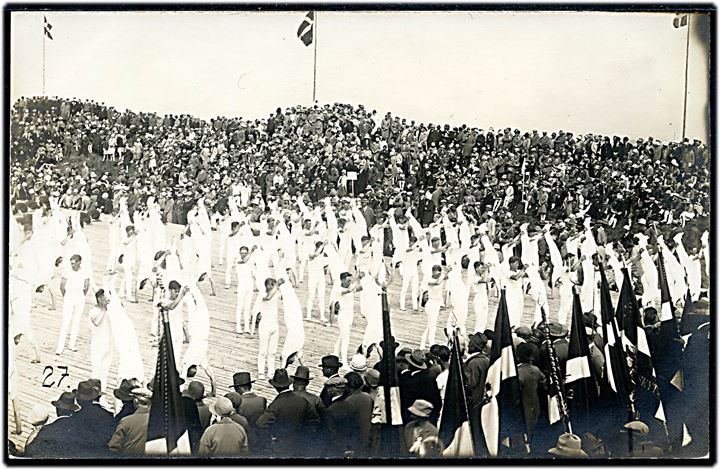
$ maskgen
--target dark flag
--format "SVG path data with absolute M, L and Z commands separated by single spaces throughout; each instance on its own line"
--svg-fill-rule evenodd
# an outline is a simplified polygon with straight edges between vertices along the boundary
M 604 268 L 601 263 L 600 274 L 600 307 L 602 331 L 604 346 L 603 355 L 605 360 L 603 378 L 600 382 L 600 389 L 599 406 L 596 410 L 596 429 L 605 435 L 607 444 L 611 452 L 623 453 L 625 449 L 633 451 L 632 433 L 626 441 L 617 430 L 622 429 L 625 423 L 636 420 L 634 406 L 630 400 L 629 381 L 626 357 L 620 333 L 611 300 L 609 287 Z
M 44 35 L 48 37 L 51 41 L 53 38 L 51 34 L 52 25 L 48 22 L 47 18 L 44 15 Z
M 654 417 L 664 423 L 665 415 L 660 396 L 648 341 L 642 320 L 640 311 L 627 268 L 622 268 L 623 280 L 616 312 L 616 317 L 621 319 L 623 334 L 622 339 L 628 366 L 628 386 L 631 403 L 635 405 L 637 419 L 643 420 L 650 424 L 649 417 Z
M 605 358 L 605 374 L 608 384 L 626 406 L 628 402 L 627 377 L 626 360 L 612 303 L 608 284 L 604 269 L 600 268 L 601 283 L 600 288 L 600 297 L 601 315 L 603 339 L 605 346 L 603 353 Z
M 686 14 L 677 14 L 675 18 L 673 20 L 673 25 L 675 28 L 679 28 L 684 27 L 688 24 L 688 15 Z
M 490 354 L 490 366 L 488 370 L 485 389 L 485 403 L 481 410 L 481 417 L 482 429 L 489 455 L 493 457 L 498 455 L 501 443 L 507 448 L 515 448 L 521 445 L 526 447 L 524 415 L 520 398 L 520 390 L 513 347 L 512 337 L 507 307 L 505 290 L 502 289 L 494 328 L 495 337 L 492 342 Z
M 682 402 L 682 392 L 684 385 L 684 379 L 682 367 L 683 353 L 683 341 L 680 335 L 667 279 L 666 265 L 662 251 L 658 248 L 658 256 L 657 260 L 661 298 L 660 324 L 654 325 L 648 338 L 661 398 L 666 410 L 668 431 L 673 444 L 679 447 L 682 441 L 683 428 L 682 423 L 682 408 L 687 405 Z
M 452 339 L 452 347 L 446 388 L 440 423 L 439 432 L 440 439 L 448 445 L 443 453 L 444 457 L 471 457 L 475 455 L 473 440 L 468 411 L 468 405 L 465 390 L 465 379 L 460 354 L 460 345 L 456 331 Z
M 573 308 L 568 350 L 568 357 L 565 374 L 565 389 L 568 399 L 569 414 L 578 431 L 584 431 L 591 426 L 593 419 L 591 412 L 592 407 L 597 404 L 598 393 L 597 384 L 591 364 L 591 354 L 583 320 L 582 310 L 578 293 L 573 289 Z
M 189 436 L 181 400 L 180 381 L 175 362 L 170 329 L 167 316 L 169 312 L 162 310 L 163 332 L 159 346 L 151 406 L 149 414 L 146 447 L 146 455 L 162 454 L 189 455 L 191 450 Z
M 308 12 L 306 16 L 297 31 L 297 37 L 307 46 L 313 43 L 314 35 L 314 12 Z
M 380 344 L 382 355 L 380 371 L 380 382 L 377 390 L 376 405 L 380 412 L 379 421 L 382 425 L 380 429 L 381 453 L 378 457 L 392 457 L 394 453 L 402 445 L 402 415 L 399 382 L 396 365 L 396 356 L 395 351 L 398 345 L 395 341 L 391 331 L 390 312 L 386 291 L 384 289 L 381 294 L 382 306 L 383 340 Z

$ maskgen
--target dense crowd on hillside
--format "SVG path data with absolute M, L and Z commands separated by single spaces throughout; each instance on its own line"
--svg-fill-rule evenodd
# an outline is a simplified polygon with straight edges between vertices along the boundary
M 699 140 L 674 142 L 588 134 L 577 137 L 570 132 L 523 132 L 509 129 L 499 130 L 409 122 L 388 113 L 383 117 L 362 107 L 340 104 L 280 109 L 266 119 L 216 118 L 208 122 L 189 116 L 126 112 L 92 101 L 24 97 L 14 105 L 11 116 L 12 198 L 25 201 L 29 193 L 47 197 L 54 193 L 63 198 L 63 206 L 90 209 L 90 213 L 110 213 L 120 191 L 128 195 L 131 212 L 152 194 L 163 208 L 163 221 L 184 224 L 191 205 L 202 195 L 221 209 L 236 183 L 246 183 L 266 201 L 304 194 L 313 203 L 329 196 L 355 195 L 376 212 L 386 212 L 389 206 L 412 206 L 423 227 L 444 207 L 454 208 L 461 204 L 478 213 L 512 214 L 517 225 L 525 214 L 531 220 L 562 220 L 579 211 L 607 222 L 621 234 L 641 220 L 679 226 L 694 218 L 708 220 L 710 196 L 709 151 Z M 53 165 L 79 157 L 80 162 L 92 155 L 97 157 L 76 168 Z M 115 165 L 96 165 L 96 160 L 108 160 Z

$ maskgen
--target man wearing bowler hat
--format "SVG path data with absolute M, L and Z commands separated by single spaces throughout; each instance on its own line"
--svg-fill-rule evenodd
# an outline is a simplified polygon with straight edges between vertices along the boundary
M 304 398 L 308 401 L 315 410 L 320 418 L 323 417 L 325 410 L 325 405 L 318 395 L 308 392 L 306 389 L 310 382 L 313 378 L 310 374 L 309 368 L 301 365 L 297 367 L 295 374 L 291 376 L 293 380 L 293 391 L 295 394 Z
M 80 410 L 80 406 L 76 403 L 76 391 L 71 392 L 63 392 L 57 400 L 50 402 L 55 408 L 57 419 L 51 423 L 44 426 L 37 434 L 35 438 L 25 450 L 24 454 L 26 457 L 41 458 L 77 458 L 78 448 L 70 444 L 73 440 L 70 416 L 74 413 Z
M 265 410 L 267 406 L 267 402 L 266 398 L 256 395 L 252 390 L 252 384 L 256 381 L 252 380 L 249 372 L 238 372 L 233 375 L 233 381 L 232 388 L 241 395 L 242 399 L 240 406 L 238 409 L 238 413 L 246 418 L 251 426 L 255 426 L 258 418 Z
M 319 366 L 322 370 L 323 376 L 328 379 L 339 376 L 338 373 L 343 364 L 336 355 L 329 355 L 323 357 Z M 329 406 L 332 400 L 327 386 L 324 386 L 320 394 L 320 397 L 326 409 Z
M 262 415 L 257 419 L 257 427 L 266 431 L 265 444 L 272 442 L 269 449 L 275 457 L 290 457 L 296 455 L 298 451 L 297 439 L 304 431 L 303 427 L 306 423 L 319 421 L 317 413 L 306 399 L 294 393 L 290 390 L 293 380 L 288 374 L 286 369 L 276 369 L 273 376 L 268 382 L 277 390 L 278 394 Z
M 299 436 L 301 444 L 299 447 L 300 455 L 307 450 L 307 456 L 317 456 L 315 446 L 318 441 L 321 437 L 320 433 L 323 426 L 323 420 L 326 408 L 319 396 L 306 390 L 309 383 L 313 378 L 308 367 L 300 365 L 292 376 L 293 382 L 293 394 L 300 396 L 309 402 L 311 407 L 318 416 L 318 421 L 311 420 L 305 423 L 305 433 L 301 436 Z
M 113 415 L 101 407 L 98 402 L 101 395 L 99 381 L 87 380 L 78 383 L 77 392 L 77 401 L 81 408 L 70 416 L 68 423 L 73 433 L 72 438 L 78 445 L 78 449 L 82 449 L 86 456 L 105 457 L 109 454 L 107 444 L 115 429 Z

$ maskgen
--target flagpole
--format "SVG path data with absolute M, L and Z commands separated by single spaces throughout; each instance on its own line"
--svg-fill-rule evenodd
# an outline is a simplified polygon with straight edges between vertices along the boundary
M 689 52 L 689 41 L 691 22 L 691 18 L 689 13 L 687 16 L 687 26 L 686 43 L 685 66 L 684 98 L 683 118 L 682 135 L 683 141 L 686 136 L 686 118 L 687 114 L 688 82 L 688 74 Z
M 43 50 L 42 61 L 43 68 L 42 83 L 42 95 L 45 96 L 45 45 L 46 41 L 45 24 L 43 21 L 43 47 L 42 52 Z
M 318 32 L 318 21 L 319 13 L 317 10 L 314 15 L 313 28 L 314 56 L 313 79 L 313 105 L 316 101 L 316 86 L 317 64 L 317 54 Z

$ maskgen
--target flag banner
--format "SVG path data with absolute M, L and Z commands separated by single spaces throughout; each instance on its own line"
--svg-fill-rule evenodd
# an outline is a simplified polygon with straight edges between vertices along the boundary
M 616 311 L 616 316 L 623 325 L 622 341 L 628 366 L 628 386 L 631 400 L 636 404 L 638 419 L 647 419 L 652 416 L 664 422 L 665 418 L 649 345 L 643 324 L 640 310 L 633 288 L 630 275 L 626 267 L 622 267 L 623 281 Z
M 380 380 L 380 388 L 378 390 L 378 397 L 382 400 L 381 423 L 395 425 L 401 425 L 402 423 L 399 383 L 396 367 L 396 343 L 392 334 L 389 303 L 388 305 L 387 294 L 384 290 L 381 295 L 382 309 L 383 334 L 382 351 L 382 364 Z
M 446 388 L 439 429 L 440 440 L 453 447 L 456 457 L 474 456 L 474 451 L 471 427 L 469 425 L 469 418 L 467 400 L 465 389 L 465 379 L 460 354 L 460 345 L 457 333 L 453 333 L 452 347 Z
M 50 39 L 50 40 L 54 40 L 51 34 L 52 25 L 48 22 L 47 18 L 44 15 L 44 35 Z
M 314 37 L 314 12 L 308 12 L 306 16 L 297 31 L 297 37 L 306 45 L 304 46 L 308 46 L 313 43 Z
M 495 338 L 492 342 L 490 354 L 490 366 L 487 373 L 485 397 L 485 403 L 481 410 L 481 423 L 487 449 L 490 456 L 495 457 L 499 454 L 501 440 L 515 446 L 516 442 L 511 442 L 507 439 L 525 434 L 524 416 L 513 348 L 512 336 L 507 307 L 506 294 L 503 288 L 501 296 L 495 323 Z
M 627 364 L 622 344 L 620 344 L 619 337 L 619 333 L 610 294 L 609 285 L 603 268 L 601 265 L 600 274 L 600 304 L 603 338 L 605 345 L 604 350 L 606 379 L 611 388 L 626 405 L 628 400 L 627 379 Z
M 159 345 L 157 362 L 153 386 L 153 392 L 148 421 L 146 448 L 146 455 L 163 454 L 190 455 L 190 441 L 181 398 L 179 377 L 175 363 L 171 334 L 166 312 L 162 312 L 163 320 L 163 334 Z
M 580 431 L 593 431 L 594 416 L 591 412 L 593 407 L 597 405 L 598 393 L 597 384 L 590 360 L 591 356 L 589 343 L 584 324 L 580 298 L 576 290 L 573 290 L 573 308 L 568 350 L 568 359 L 566 364 L 565 389 L 568 399 L 568 410 L 573 423 L 573 429 Z
M 466 420 L 456 430 L 449 445 L 444 449 L 442 456 L 448 458 L 471 458 L 475 456 L 472 433 L 471 429 L 470 422 Z
M 673 25 L 675 28 L 679 28 L 684 27 L 688 24 L 688 15 L 686 14 L 677 14 L 675 18 L 673 20 Z

